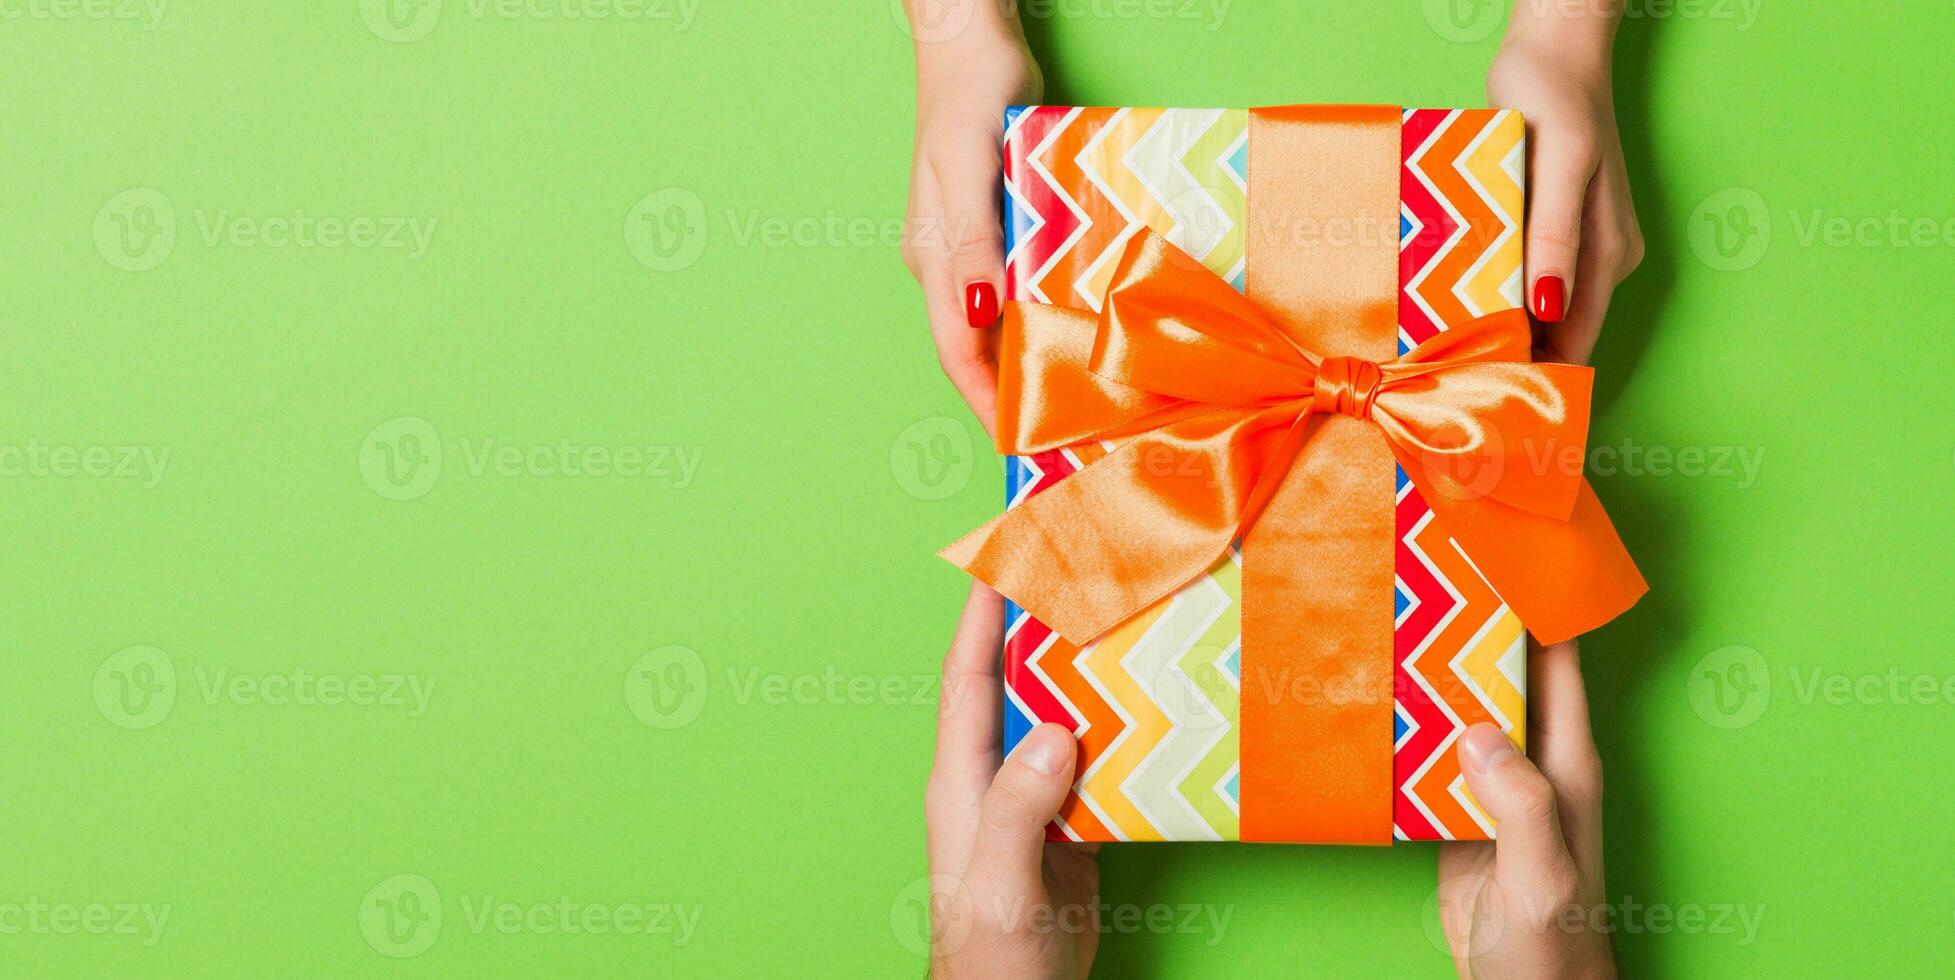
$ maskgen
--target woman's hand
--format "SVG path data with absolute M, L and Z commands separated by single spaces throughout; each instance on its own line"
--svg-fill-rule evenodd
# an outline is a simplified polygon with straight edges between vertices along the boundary
M 1642 260 L 1645 246 L 1636 219 L 1613 106 L 1611 47 L 1620 10 L 1617 4 L 1599 4 L 1577 10 L 1516 1 L 1509 31 L 1488 73 L 1487 90 L 1490 105 L 1523 111 L 1528 125 L 1529 203 L 1525 246 L 1529 312 L 1543 327 L 1537 331 L 1537 360 L 1586 364 L 1598 338 L 1614 289 Z
M 996 363 L 991 326 L 998 320 L 1003 284 L 1003 236 L 1000 213 L 1003 118 L 1008 105 L 1037 103 L 1042 89 L 1041 74 L 1024 43 L 1015 17 L 998 4 L 973 0 L 910 0 L 917 69 L 917 124 L 903 258 L 923 290 L 929 324 L 943 370 L 989 432 L 995 416 Z
M 1056 815 L 1073 782 L 1077 751 L 1073 735 L 1060 725 L 1039 725 L 999 764 L 1002 710 L 1000 668 L 1004 607 L 1002 598 L 985 585 L 975 584 L 944 662 L 936 753 L 925 796 L 931 895 L 932 978 L 1071 980 L 1087 976 L 1097 948 L 1099 888 L 1096 845 L 1045 843 L 1045 825 Z
M 1442 924 L 1461 978 L 1612 977 L 1616 972 L 1608 933 L 1602 869 L 1601 767 L 1592 738 L 1576 643 L 1568 642 L 1538 650 L 1530 659 L 1530 747 L 1535 760 L 1519 753 L 1496 725 L 1482 723 L 1469 730 L 1459 743 L 1459 761 L 1474 799 L 1497 823 L 1497 841 L 1443 843 L 1438 859 L 1439 903 Z

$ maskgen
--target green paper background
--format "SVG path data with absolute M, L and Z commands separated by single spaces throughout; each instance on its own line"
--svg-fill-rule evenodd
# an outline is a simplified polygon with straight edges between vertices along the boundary
M 656 0 L 651 20 L 553 18 L 450 0 L 424 38 L 369 28 L 361 3 L 165 0 L 159 22 L 65 0 L 17 0 L 0 19 L 0 315 L 6 326 L 0 393 L 1 482 L 0 972 L 8 976 L 916 976 L 922 787 L 932 748 L 934 673 L 964 586 L 931 550 L 997 510 L 1003 475 L 935 366 L 918 297 L 885 230 L 905 206 L 912 106 L 909 47 L 887 1 Z M 1595 444 L 1763 456 L 1756 473 L 1621 471 L 1595 480 L 1657 591 L 1583 651 L 1607 774 L 1610 901 L 1731 915 L 1726 930 L 1625 930 L 1616 947 L 1633 973 L 1702 976 L 1907 975 L 1947 961 L 1955 944 L 1955 848 L 1947 834 L 1955 559 L 1951 230 L 1829 244 L 1812 219 L 1954 219 L 1950 3 L 1636 3 L 1618 48 L 1619 104 L 1650 260 L 1620 291 L 1604 342 Z M 1478 105 L 1500 11 L 1441 3 L 1134 5 L 1078 0 L 1029 8 L 1052 102 L 1239 106 L 1304 100 Z M 1227 928 L 1109 935 L 1102 976 L 1450 976 L 1429 935 L 1433 852 L 1186 845 L 1113 848 L 1104 859 L 1108 902 L 1202 906 Z M 434 230 L 426 248 L 277 246 L 227 233 L 303 212 L 311 219 L 411 218 Z M 565 901 L 583 906 L 667 905 L 699 916 L 691 935 L 564 934 L 554 910 L 501 932 L 481 909 Z M 169 908 L 160 936 L 32 928 L 35 906 Z M 442 910 L 441 928 L 428 931 L 366 937 L 361 912 L 394 900 L 400 874 L 424 876 Z M 562 445 L 667 450 L 642 476 L 566 474 L 550 454 Z M 294 703 L 280 687 L 300 673 L 371 694 L 378 703 Z M 125 447 L 169 457 L 155 478 L 117 476 Z M 486 442 L 547 451 L 508 465 L 477 458 Z M 434 685 L 422 711 L 395 679 Z M 174 246 L 144 236 L 173 217 Z

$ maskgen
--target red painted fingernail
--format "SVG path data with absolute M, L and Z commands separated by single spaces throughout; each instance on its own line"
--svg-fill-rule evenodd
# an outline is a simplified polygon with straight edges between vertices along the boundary
M 1539 278 L 1535 285 L 1532 304 L 1535 318 L 1546 323 L 1556 323 L 1563 319 L 1565 312 L 1565 289 L 1563 280 L 1557 276 L 1547 275 Z
M 995 288 L 989 282 L 974 282 L 967 287 L 966 300 L 967 323 L 971 328 L 980 329 L 992 326 L 999 320 L 999 305 Z

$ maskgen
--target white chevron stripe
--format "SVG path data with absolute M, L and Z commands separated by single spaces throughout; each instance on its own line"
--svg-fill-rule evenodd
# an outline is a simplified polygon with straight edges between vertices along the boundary
M 1206 730 L 1220 723 L 1215 710 L 1204 711 L 1189 702 L 1201 694 L 1193 679 L 1179 677 L 1175 664 L 1229 608 L 1229 595 L 1211 577 L 1203 576 L 1176 594 L 1168 609 L 1123 660 L 1123 665 L 1142 686 L 1172 726 L 1120 787 L 1150 822 L 1169 840 L 1220 839 L 1178 791 L 1180 781 L 1201 759 L 1202 743 L 1209 741 Z M 1194 689 L 1186 694 L 1161 690 L 1167 683 Z

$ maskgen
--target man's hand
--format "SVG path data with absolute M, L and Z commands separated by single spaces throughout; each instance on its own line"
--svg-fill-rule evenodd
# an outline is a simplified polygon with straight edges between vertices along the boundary
M 1497 822 L 1495 842 L 1455 842 L 1441 845 L 1438 863 L 1440 918 L 1461 977 L 1506 978 L 1613 977 L 1616 973 L 1608 933 L 1595 928 L 1595 912 L 1603 907 L 1601 767 L 1592 738 L 1576 643 L 1568 642 L 1541 649 L 1530 658 L 1530 760 L 1493 724 L 1476 725 L 1459 741 L 1459 761 L 1476 803 Z
M 1001 716 L 1000 668 L 1004 607 L 1002 598 L 985 585 L 974 585 L 944 663 L 936 755 L 924 798 L 932 888 L 932 976 L 939 978 L 1026 978 L 1030 980 L 1072 980 L 1087 976 L 1098 945 L 1098 845 L 1048 844 L 1043 834 L 1072 787 L 1077 751 L 1073 735 L 1059 724 L 1039 725 L 1000 763 Z

